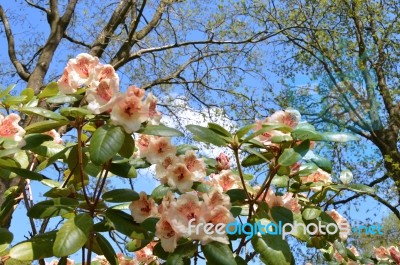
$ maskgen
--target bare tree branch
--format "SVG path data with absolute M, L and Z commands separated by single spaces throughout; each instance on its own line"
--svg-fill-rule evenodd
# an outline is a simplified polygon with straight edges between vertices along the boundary
M 30 74 L 28 70 L 17 58 L 15 48 L 15 44 L 14 37 L 12 33 L 10 25 L 7 17 L 2 6 L 0 4 L 0 17 L 4 27 L 7 39 L 8 45 L 8 52 L 10 59 L 16 70 L 18 74 L 24 81 L 28 81 L 29 77 L 30 79 Z

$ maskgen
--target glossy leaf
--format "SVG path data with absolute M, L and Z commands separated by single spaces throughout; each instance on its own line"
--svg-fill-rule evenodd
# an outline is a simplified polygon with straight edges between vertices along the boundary
M 147 239 L 148 235 L 147 234 L 147 230 L 135 223 L 134 222 L 132 216 L 122 211 L 113 209 L 108 209 L 106 212 L 106 217 L 109 224 L 113 226 L 117 231 L 133 239 Z
M 210 243 L 203 246 L 202 247 L 203 252 L 206 259 L 209 264 L 228 265 L 232 265 L 236 264 L 232 251 L 228 245 L 218 242 L 214 242 L 216 241 Z
M 303 141 L 306 140 L 319 141 L 323 139 L 322 135 L 313 129 L 299 128 L 301 129 L 296 128 L 295 130 L 291 132 L 291 134 L 294 139 Z
M 219 125 L 215 123 L 208 123 L 208 128 L 215 132 L 216 133 L 222 135 L 220 136 L 224 136 L 230 138 L 232 137 L 232 134 L 226 130 L 226 129 Z
M 103 194 L 102 199 L 109 202 L 129 202 L 134 201 L 139 199 L 140 197 L 138 193 L 130 189 L 114 189 Z
M 226 140 L 225 140 L 218 134 L 211 130 L 211 129 L 196 125 L 187 125 L 186 128 L 194 135 L 194 139 L 203 142 L 212 144 L 218 146 L 226 146 L 227 144 Z
M 178 130 L 177 129 L 168 127 L 164 125 L 145 125 L 147 126 L 143 128 L 139 130 L 138 129 L 138 133 L 149 135 L 163 136 L 166 137 L 180 136 L 184 136 L 184 134 Z
M 54 243 L 56 231 L 52 231 L 47 233 L 36 236 L 27 241 L 22 242 L 18 244 L 11 249 L 9 254 L 12 259 L 23 261 L 30 261 L 50 257 L 54 256 L 52 247 Z
M 121 127 L 105 125 L 96 130 L 92 137 L 90 144 L 89 151 L 90 157 L 92 161 L 96 164 L 100 165 L 106 162 L 112 158 L 121 148 L 124 142 L 125 134 Z
M 159 186 L 155 188 L 152 192 L 150 196 L 156 201 L 158 201 L 162 200 L 165 195 L 167 195 L 168 192 L 172 190 L 171 189 L 169 186 L 165 185 L 159 185 Z
M 84 117 L 88 115 L 92 115 L 92 112 L 89 110 L 83 108 L 71 107 L 64 107 L 66 108 L 61 108 L 60 111 L 61 114 L 66 117 L 70 117 L 75 118 Z
M 375 189 L 369 186 L 362 184 L 348 184 L 347 187 L 347 189 L 357 192 L 362 192 L 366 193 L 373 194 L 375 193 Z
M 99 233 L 98 232 L 95 236 L 95 240 L 100 248 L 102 252 L 102 255 L 104 255 L 108 262 L 112 265 L 116 265 L 118 264 L 118 260 L 115 252 L 113 247 L 111 245 L 106 238 Z
M 356 136 L 349 133 L 339 133 L 327 132 L 322 134 L 323 138 L 324 141 L 337 142 L 342 142 L 355 141 L 359 141 L 360 139 L 360 138 Z
M 0 253 L 7 249 L 10 243 L 12 242 L 13 238 L 13 234 L 9 231 L 7 229 L 3 228 L 0 227 Z
M 51 136 L 43 134 L 28 134 L 30 135 L 26 135 L 26 136 L 24 139 L 26 143 L 27 144 L 20 149 L 26 150 L 29 150 L 36 147 L 40 146 L 44 142 L 53 140 L 53 138 Z
M 308 140 L 303 142 L 298 146 L 293 148 L 288 148 L 283 151 L 282 155 L 278 158 L 278 163 L 283 166 L 290 166 L 294 164 L 301 159 L 308 152 L 310 144 Z
M 122 157 L 127 158 L 129 159 L 133 154 L 135 150 L 135 142 L 131 135 L 129 134 L 125 134 L 124 142 L 121 148 L 118 152 Z
M 290 251 L 289 245 L 286 241 L 282 239 L 280 235 L 275 236 L 267 233 L 261 237 L 255 236 L 251 239 L 252 244 L 257 253 L 260 253 L 260 258 L 263 263 L 269 265 L 291 265 L 293 261 L 293 257 Z
M 305 208 L 302 213 L 302 216 L 304 220 L 309 220 L 316 219 L 321 214 L 322 210 L 318 208 Z
M 93 221 L 91 217 L 87 214 L 79 214 L 70 219 L 65 222 L 57 233 L 53 248 L 54 255 L 60 257 L 67 256 L 74 253 L 84 246 L 89 237 L 89 233 L 91 232 L 93 225 Z
M 41 133 L 49 131 L 53 129 L 56 129 L 60 127 L 69 123 L 69 121 L 67 120 L 63 120 L 55 121 L 51 120 L 48 120 L 44 121 L 36 122 L 30 125 L 25 128 L 26 132 L 30 134 L 31 133 Z
M 137 174 L 135 167 L 132 166 L 127 163 L 112 163 L 109 169 L 110 172 L 118 176 L 125 178 L 134 178 L 138 175 Z
M 52 104 L 57 104 L 72 103 L 80 100 L 84 97 L 80 95 L 57 95 L 52 97 L 47 98 L 46 102 Z
M 49 110 L 43 108 L 37 107 L 30 107 L 28 108 L 24 108 L 20 109 L 21 112 L 29 114 L 33 114 L 44 117 L 49 119 L 58 121 L 62 120 L 66 120 L 67 119 L 63 116 L 59 114 Z
M 40 99 L 48 97 L 55 96 L 57 94 L 59 90 L 57 82 L 52 82 L 48 84 L 38 96 L 39 100 Z
M 56 198 L 50 200 L 42 201 L 34 205 L 28 212 L 28 216 L 34 218 L 40 219 L 49 218 L 56 216 L 60 216 L 69 213 L 73 212 L 75 208 L 80 204 L 76 199 L 70 198 Z
M 183 145 L 178 145 L 177 148 L 177 155 L 182 155 L 186 153 L 186 151 L 191 150 L 198 150 L 200 149 L 196 146 L 191 145 L 187 144 L 181 144 Z

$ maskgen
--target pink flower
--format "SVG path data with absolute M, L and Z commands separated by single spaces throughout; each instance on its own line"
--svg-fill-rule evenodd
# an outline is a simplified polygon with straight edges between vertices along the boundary
M 75 93 L 79 87 L 83 86 L 87 86 L 93 77 L 94 70 L 99 63 L 98 58 L 85 53 L 83 53 L 78 55 L 75 59 L 70 59 L 67 65 L 61 78 L 57 82 L 59 86 L 60 92 L 63 94 L 68 94 Z
M 398 265 L 400 264 L 400 252 L 398 248 L 399 247 L 391 246 L 387 249 L 391 257 L 396 263 Z
M 276 136 L 280 136 L 287 135 L 289 134 L 276 130 L 271 130 L 266 132 L 265 132 L 256 137 L 255 139 L 261 142 L 265 146 L 271 149 L 279 149 L 279 144 L 273 143 L 272 142 L 272 137 Z M 255 130 L 257 131 L 263 128 L 263 125 L 265 121 L 256 121 L 256 123 Z
M 140 199 L 132 202 L 129 206 L 130 211 L 131 209 L 131 214 L 134 220 L 139 223 L 143 222 L 146 218 L 152 217 L 158 215 L 158 211 L 154 200 L 150 198 L 151 199 L 148 199 L 146 193 L 142 192 L 140 192 Z
M 190 190 L 193 184 L 194 176 L 194 174 L 187 169 L 186 165 L 181 163 L 177 163 L 177 164 L 169 166 L 168 169 L 168 184 L 170 187 L 178 189 L 181 193 L 186 192 Z
M 293 194 L 289 192 L 282 196 L 282 198 L 283 206 L 288 209 L 295 213 L 300 214 L 301 208 L 300 204 L 298 202 L 298 198 Z
M 276 112 L 266 119 L 266 122 L 273 123 L 279 123 L 284 124 L 292 128 L 295 128 L 298 124 L 301 117 L 300 113 L 297 110 L 290 109 L 283 111 L 281 110 Z
M 110 117 L 112 122 L 116 125 L 121 125 L 127 133 L 132 133 L 138 130 L 143 122 L 147 119 L 143 112 L 142 107 L 142 102 L 138 97 L 120 95 L 116 100 L 116 102 L 112 109 Z
M 217 168 L 218 172 L 224 170 L 229 170 L 230 168 L 230 162 L 229 158 L 226 154 L 222 153 L 221 152 L 217 158 L 216 157 L 217 164 Z
M 132 260 L 125 258 L 124 254 L 122 253 L 117 253 L 118 263 L 120 265 L 139 265 L 139 262 L 136 260 Z M 104 265 L 108 264 L 107 265 L 110 263 L 107 263 L 105 264 Z M 108 262 L 107 259 L 106 262 Z M 101 264 L 103 264 L 102 262 Z
M 158 222 L 157 221 L 155 235 L 160 239 L 162 248 L 167 252 L 168 252 L 172 253 L 175 249 L 176 248 L 178 239 L 182 237 L 181 236 L 175 232 L 170 223 L 169 218 L 168 218 L 163 214 Z
M 160 112 L 156 110 L 157 104 L 157 98 L 151 93 L 149 93 L 146 99 L 144 104 L 146 107 L 146 115 L 150 124 L 157 125 L 159 124 L 162 116 Z
M 154 137 L 149 135 L 141 134 L 136 142 L 136 146 L 137 146 L 139 150 L 139 154 L 141 158 L 145 158 L 147 156 L 149 148 L 150 142 Z
M 152 241 L 154 242 L 151 242 L 143 248 L 135 252 L 134 253 L 136 257 L 136 260 L 141 263 L 148 264 L 152 263 L 153 261 L 157 260 L 157 258 L 153 253 L 154 248 L 157 243 L 157 242 Z
M 230 201 L 230 197 L 228 195 L 224 194 L 217 189 L 213 189 L 207 193 L 205 193 L 202 195 L 205 205 L 210 209 L 212 209 L 219 205 L 223 206 L 229 209 L 230 209 L 231 205 Z
M 384 247 L 382 246 L 377 248 L 373 247 L 374 255 L 375 256 L 377 260 L 381 261 L 382 260 L 384 261 L 389 259 L 390 252 L 389 254 L 389 251 Z
M 19 115 L 13 113 L 5 117 L 0 114 L 0 137 L 6 138 L 14 141 L 17 142 L 19 147 L 21 147 L 25 145 L 25 141 L 23 138 L 25 134 L 25 130 L 18 124 L 20 120 L 21 119 Z
M 276 207 L 274 206 L 278 206 L 282 207 L 284 203 L 283 204 L 282 196 L 277 196 L 272 189 L 268 189 L 265 199 L 265 201 L 267 204 L 269 208 Z M 259 201 L 260 200 L 265 196 L 265 192 L 259 197 Z
M 323 170 L 318 168 L 317 171 L 314 172 L 308 176 L 302 177 L 301 176 L 301 181 L 304 183 L 311 183 L 309 182 L 315 183 L 328 184 L 332 182 L 332 180 L 331 175 Z M 317 191 L 321 190 L 322 189 L 321 186 L 314 186 L 316 187 L 311 187 L 312 190 Z
M 210 175 L 210 181 L 212 186 L 216 187 L 221 191 L 227 191 L 227 190 L 240 188 L 240 181 L 239 177 L 235 175 L 229 170 L 223 170 L 218 174 L 214 174 Z
M 53 139 L 53 140 L 55 143 L 62 144 L 63 140 L 61 139 L 60 135 L 57 131 L 53 129 L 54 130 L 51 130 L 47 132 L 43 133 L 44 134 L 48 135 L 54 138 Z
M 190 150 L 186 151 L 185 155 L 179 157 L 181 160 L 186 166 L 188 170 L 194 174 L 194 179 L 198 181 L 200 181 L 204 179 L 206 175 L 206 167 L 202 159 L 198 159 L 194 151 L 193 150 Z
M 157 164 L 156 167 L 156 175 L 157 179 L 159 179 L 162 184 L 164 184 L 168 182 L 168 180 L 170 173 L 168 169 L 171 168 L 178 163 L 179 163 L 179 158 L 174 155 L 173 155 L 166 157 L 163 161 L 163 162 Z
M 147 151 L 146 156 L 145 156 L 147 161 L 153 164 L 161 163 L 166 157 L 171 156 L 176 154 L 176 147 L 170 143 L 170 142 L 169 138 L 163 137 L 153 137 L 155 138 L 150 138 L 150 140 Z M 142 152 L 141 155 L 142 157 Z
M 330 216 L 335 221 L 338 226 L 340 232 L 339 233 L 340 239 L 343 241 L 345 241 L 350 233 L 350 226 L 347 220 L 335 210 L 334 209 L 332 210 L 327 212 Z

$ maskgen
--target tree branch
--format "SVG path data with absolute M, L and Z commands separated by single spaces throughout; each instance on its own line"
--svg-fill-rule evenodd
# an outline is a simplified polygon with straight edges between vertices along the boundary
M 2 6 L 0 4 L 0 17 L 4 27 L 8 44 L 8 52 L 10 59 L 16 70 L 18 74 L 24 81 L 28 81 L 29 77 L 30 79 L 30 74 L 28 70 L 17 58 L 15 48 L 15 44 L 14 37 L 12 33 L 10 25 L 7 17 Z

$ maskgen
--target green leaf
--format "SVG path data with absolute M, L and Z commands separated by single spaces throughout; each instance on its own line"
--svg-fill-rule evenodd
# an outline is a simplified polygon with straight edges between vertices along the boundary
M 82 99 L 84 97 L 81 95 L 58 95 L 51 97 L 47 98 L 46 102 L 50 104 L 60 104 L 69 103 L 73 103 Z
M 20 149 L 26 150 L 29 150 L 36 147 L 40 146 L 44 142 L 53 140 L 53 138 L 51 136 L 43 134 L 28 134 L 30 135 L 26 135 L 24 139 L 26 141 L 26 145 Z
M 198 150 L 200 149 L 196 146 L 191 145 L 187 144 L 184 144 L 177 146 L 177 155 L 182 155 L 186 153 L 186 151 L 193 150 Z
M 26 100 L 23 102 L 24 104 L 28 102 L 33 99 L 34 95 L 34 90 L 31 88 L 27 88 L 25 89 L 22 91 L 21 91 L 20 95 L 22 96 L 26 96 Z
M 208 128 L 215 132 L 216 133 L 221 135 L 222 136 L 230 138 L 232 137 L 232 134 L 226 130 L 226 129 L 219 125 L 214 123 L 208 123 Z
M 10 243 L 12 242 L 13 238 L 13 234 L 9 231 L 7 229 L 3 228 L 0 227 L 0 253 L 7 249 Z
M 187 259 L 192 257 L 197 250 L 198 248 L 197 243 L 193 242 L 189 242 L 182 245 L 180 245 L 176 248 L 174 252 L 169 255 L 167 259 L 166 265 L 171 265 L 186 264 Z
M 135 150 L 135 142 L 131 135 L 129 134 L 125 134 L 124 142 L 121 148 L 118 152 L 122 157 L 127 158 L 129 159 L 133 154 Z
M 47 121 L 42 121 L 34 123 L 26 127 L 25 129 L 28 134 L 35 133 L 41 133 L 49 131 L 53 129 L 56 129 L 60 127 L 69 123 L 69 121 L 67 120 L 61 120 L 57 121 L 49 120 L 45 120 Z
M 43 178 L 47 178 L 43 175 L 38 173 L 27 169 L 16 167 L 2 166 L 3 168 L 8 170 L 24 178 L 28 178 L 28 179 L 41 181 Z
M 304 141 L 304 140 L 319 141 L 323 139 L 322 135 L 314 130 L 315 129 L 296 128 L 295 130 L 291 132 L 291 134 L 294 139 Z
M 106 258 L 108 262 L 112 265 L 116 265 L 118 264 L 118 260 L 115 252 L 113 248 L 106 238 L 99 233 L 98 232 L 95 236 L 95 239 L 102 252 L 102 253 Z
M 192 186 L 192 189 L 200 192 L 207 193 L 210 191 L 211 187 L 205 183 L 201 182 L 199 182 L 195 181 Z
M 127 163 L 119 164 L 121 163 L 112 163 L 109 169 L 110 172 L 118 176 L 125 178 L 134 178 L 138 175 L 137 174 L 135 167 L 132 166 Z
M 6 88 L 7 89 L 1 91 L 0 93 L 0 97 L 2 98 L 7 95 L 9 95 L 11 91 L 15 88 L 16 85 L 14 84 L 10 85 Z
M 84 246 L 89 237 L 89 233 L 91 232 L 93 225 L 93 220 L 87 213 L 77 215 L 70 219 L 65 222 L 57 233 L 53 248 L 54 255 L 60 257 L 67 256 L 76 252 L 83 246 Z
M 200 141 L 207 143 L 210 143 L 217 146 L 225 146 L 227 145 L 227 141 L 223 139 L 220 135 L 211 130 L 211 129 L 196 125 L 187 125 L 186 128 L 194 135 L 194 139 Z
M 129 241 L 125 246 L 128 251 L 130 252 L 134 252 L 139 250 L 145 247 L 145 246 L 152 241 L 148 240 L 145 240 L 136 239 Z
M 359 141 L 360 139 L 360 138 L 352 134 L 348 133 L 343 133 L 325 132 L 327 133 L 323 133 L 322 136 L 324 141 L 337 142 L 342 142 L 355 141 Z
M 43 142 L 40 146 L 36 147 L 31 150 L 32 151 L 37 154 L 44 157 L 50 157 L 57 156 L 60 152 L 63 153 L 64 153 L 71 148 L 72 148 L 72 146 L 68 147 L 66 147 L 61 144 L 56 143 L 53 141 L 45 141 L 47 142 Z M 63 157 L 64 156 L 60 154 L 60 157 L 56 159 L 59 159 Z
M 62 116 L 75 118 L 84 117 L 88 115 L 92 115 L 92 112 L 89 110 L 83 108 L 73 107 L 66 107 L 60 109 L 60 112 Z
M 113 209 L 108 209 L 105 214 L 108 222 L 109 222 L 112 227 L 113 227 L 119 232 L 133 239 L 147 239 L 148 237 L 147 230 L 140 226 L 134 222 L 132 216 L 129 215 L 122 211 Z
M 56 162 L 56 161 L 60 159 L 65 158 L 65 153 L 73 146 L 64 148 L 62 150 L 58 149 L 59 148 L 51 148 L 51 146 L 47 145 L 47 148 L 45 145 L 44 148 L 38 147 L 42 150 L 38 153 L 47 154 L 43 157 L 49 157 L 39 164 L 35 170 L 37 172 L 39 172 L 49 166 Z M 35 151 L 38 151 L 38 149 L 35 149 Z M 57 152 L 57 150 L 61 150 L 60 151 Z M 55 154 L 52 153 L 56 152 Z M 51 142 L 46 142 L 49 143 Z M 63 146 L 58 146 L 61 147 Z
M 21 112 L 29 114 L 33 114 L 47 118 L 53 120 L 59 121 L 63 120 L 67 120 L 65 117 L 59 114 L 49 110 L 43 108 L 37 107 L 26 107 L 28 108 L 24 108 L 20 109 Z
M 146 127 L 142 128 L 139 131 L 138 129 L 138 133 L 149 135 L 163 136 L 166 137 L 180 136 L 184 136 L 184 134 L 178 130 L 177 129 L 168 127 L 164 125 L 146 125 Z
M 289 177 L 285 175 L 283 176 L 278 176 L 280 175 L 276 176 L 275 176 L 272 181 L 271 184 L 279 188 L 287 187 L 288 185 Z
M 247 167 L 261 164 L 266 163 L 266 160 L 269 160 L 273 158 L 273 154 L 269 152 L 261 152 L 263 153 L 259 153 L 259 155 L 253 154 L 251 154 L 244 159 L 242 161 L 242 165 L 243 167 Z M 259 156 L 261 155 L 262 157 Z
M 265 234 L 261 237 L 255 236 L 251 239 L 252 244 L 257 253 L 260 253 L 260 258 L 264 263 L 268 265 L 290 265 L 293 261 L 293 257 L 290 251 L 289 245 L 286 241 L 282 239 L 280 235 Z
M 137 200 L 139 200 L 140 197 L 138 193 L 132 190 L 128 189 L 116 189 L 104 193 L 102 197 L 103 199 L 104 200 L 110 202 L 129 202 Z
M 166 196 L 169 191 L 172 191 L 170 187 L 167 185 L 159 185 L 161 186 L 156 187 L 152 192 L 150 196 L 156 201 L 160 201 L 162 200 L 164 196 Z
M 48 84 L 44 89 L 38 96 L 39 100 L 40 99 L 53 96 L 57 94 L 59 90 L 57 82 L 52 82 Z
M 24 261 L 31 261 L 35 260 L 54 256 L 52 247 L 55 239 L 56 231 L 52 231 L 47 233 L 36 236 L 27 241 L 25 241 L 11 248 L 9 255 L 13 259 Z
M 112 158 L 121 148 L 124 142 L 125 134 L 121 127 L 116 126 L 104 125 L 96 130 L 92 137 L 90 144 L 89 151 L 90 157 L 93 163 L 100 165 L 106 162 Z
M 239 129 L 236 133 L 237 137 L 240 139 L 244 136 L 251 130 L 255 127 L 255 124 L 252 124 L 245 126 Z
M 309 220 L 316 219 L 321 214 L 322 210 L 318 208 L 305 208 L 302 213 L 302 216 L 304 220 Z
M 7 106 L 11 106 L 23 103 L 28 100 L 26 95 L 20 96 L 16 96 L 6 95 L 2 103 Z
M 156 225 L 159 220 L 159 218 L 153 217 L 148 217 L 150 218 L 146 218 L 141 224 L 141 226 L 145 228 L 148 231 L 155 233 L 156 229 Z
M 320 168 L 325 171 L 329 173 L 331 173 L 332 169 L 332 165 L 330 161 L 329 160 L 318 155 L 314 155 L 311 159 L 311 161 L 317 165 Z
M 28 212 L 28 216 L 32 218 L 40 219 L 49 218 L 62 215 L 73 212 L 78 205 L 79 205 L 79 201 L 75 199 L 71 198 L 56 198 L 50 200 L 42 201 L 34 205 Z
M 348 184 L 346 188 L 349 190 L 351 190 L 357 192 L 362 192 L 371 194 L 375 194 L 375 189 L 369 186 L 362 184 Z
M 278 159 L 278 163 L 283 166 L 290 166 L 294 164 L 301 159 L 307 153 L 309 149 L 310 143 L 307 139 L 299 145 L 293 148 L 289 148 L 284 150 L 282 154 Z
M 242 189 L 231 189 L 227 191 L 226 190 L 226 194 L 230 197 L 230 200 L 232 203 L 236 201 L 245 201 L 243 200 L 247 199 L 246 192 Z
M 207 263 L 211 264 L 226 265 L 232 265 L 236 264 L 232 251 L 228 245 L 218 242 L 214 242 L 216 241 L 210 243 L 203 246 L 202 247 L 203 252 L 206 259 L 207 259 Z
M 271 137 L 271 142 L 274 143 L 280 143 L 289 142 L 293 141 L 293 139 L 290 135 L 284 134 L 282 135 L 276 135 Z

